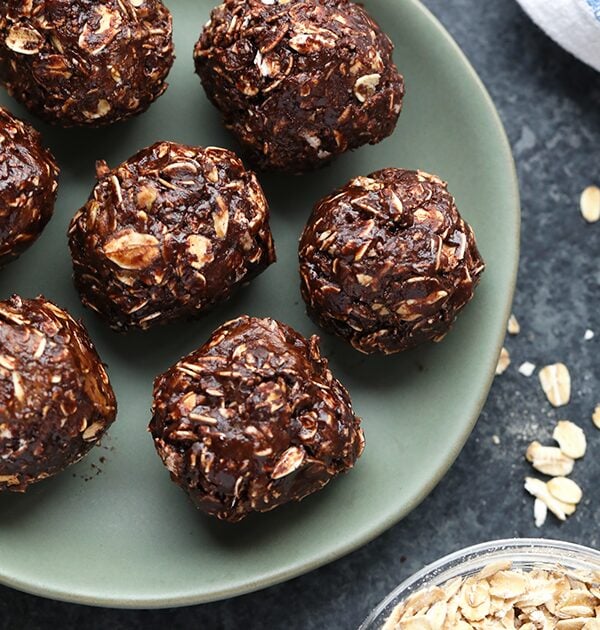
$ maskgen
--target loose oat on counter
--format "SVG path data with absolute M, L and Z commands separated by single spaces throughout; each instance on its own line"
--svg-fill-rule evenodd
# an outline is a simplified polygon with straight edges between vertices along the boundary
M 581 193 L 580 206 L 582 215 L 585 220 L 590 223 L 594 223 L 600 220 L 600 188 L 596 186 L 589 186 Z
M 560 420 L 557 424 L 553 432 L 553 438 L 559 445 L 561 451 L 566 455 L 574 459 L 579 459 L 585 456 L 587 445 L 587 441 L 583 429 L 574 423 L 566 420 Z
M 596 428 L 600 429 L 600 405 L 597 405 L 594 410 L 593 414 L 592 415 L 592 420 Z
M 539 373 L 539 380 L 549 402 L 555 407 L 560 407 L 569 403 L 571 391 L 571 380 L 568 368 L 562 363 L 555 363 L 557 364 L 548 365 L 542 368 Z
M 578 501 L 572 503 L 563 501 L 555 496 L 552 492 L 550 486 L 542 480 L 535 478 L 527 477 L 524 486 L 525 490 L 534 497 L 546 505 L 547 509 L 551 511 L 559 520 L 564 521 L 569 516 L 575 513 Z
M 497 376 L 501 375 L 507 370 L 511 363 L 510 352 L 504 347 L 502 347 L 498 360 L 495 372 Z
M 392 59 L 393 44 L 361 5 L 345 0 L 226 0 L 214 9 L 194 50 L 196 68 L 208 97 L 221 111 L 226 126 L 244 146 L 251 161 L 262 169 L 302 172 L 323 165 L 337 155 L 368 143 L 375 144 L 392 133 L 401 110 L 404 93 L 404 82 Z
M 535 469 L 544 474 L 551 476 L 565 476 L 571 474 L 574 466 L 574 460 L 563 452 L 560 448 L 556 447 L 542 446 L 538 441 L 534 441 L 529 446 L 526 452 L 526 457 Z
M 515 315 L 511 313 L 507 326 L 507 330 L 509 334 L 515 336 L 519 334 L 521 329 L 520 330 L 520 325 Z
M 567 516 L 574 513 L 577 505 L 581 500 L 583 492 L 576 482 L 566 478 L 573 471 L 575 460 L 585 456 L 587 441 L 583 430 L 571 421 L 561 420 L 557 424 L 553 432 L 553 437 L 560 446 L 556 447 L 543 446 L 537 441 L 533 441 L 529 446 L 526 452 L 526 458 L 537 471 L 552 477 L 547 483 L 539 479 L 528 477 L 525 482 L 525 490 L 536 498 L 534 506 L 534 518 L 537 526 L 541 527 L 546 517 L 538 503 L 542 503 L 560 520 L 565 520 Z
M 163 141 L 143 150 L 113 170 L 103 162 L 98 162 L 98 181 L 87 204 L 74 217 L 69 230 L 69 240 L 73 261 L 75 283 L 85 305 L 100 313 L 114 329 L 123 331 L 134 328 L 144 329 L 182 317 L 195 317 L 230 296 L 234 290 L 265 270 L 275 259 L 267 202 L 258 180 L 230 150 L 212 147 L 204 149 Z
M 547 518 L 548 510 L 547 504 L 539 498 L 534 498 L 534 523 L 537 528 L 541 528 L 545 523 Z
M 42 297 L 29 300 L 15 296 L 0 303 L 0 490 L 25 491 L 31 484 L 56 474 L 85 455 L 105 432 L 116 417 L 116 400 L 105 369 L 83 325 L 77 322 L 66 312 Z
M 143 111 L 166 90 L 165 80 L 173 62 L 172 19 L 170 13 L 160 0 L 105 0 L 99 2 L 64 0 L 4 0 L 0 14 L 0 80 L 14 97 L 34 113 L 49 122 L 64 126 L 85 125 L 103 125 L 128 118 Z
M 367 176 L 357 177 L 317 203 L 301 238 L 299 251 L 302 294 L 309 314 L 319 325 L 345 339 L 356 349 L 365 353 L 396 353 L 428 341 L 440 341 L 449 331 L 459 313 L 472 298 L 485 266 L 478 250 L 472 228 L 463 220 L 445 183 L 436 176 L 421 171 L 387 168 Z
M 547 486 L 552 496 L 567 504 L 577 505 L 581 500 L 583 496 L 583 492 L 577 483 L 570 479 L 563 477 L 554 477 L 547 482 Z
M 327 360 L 321 356 L 317 336 L 307 340 L 291 328 L 274 320 L 243 316 L 220 327 L 206 344 L 177 363 L 155 380 L 153 414 L 150 428 L 157 451 L 175 482 L 183 488 L 197 507 L 219 519 L 236 522 L 253 512 L 264 512 L 290 501 L 300 500 L 319 490 L 336 476 L 351 469 L 365 446 L 359 418 L 354 414 L 348 393 L 328 368 Z
M 536 365 L 528 361 L 524 361 L 518 368 L 519 373 L 526 377 L 531 377 L 536 369 Z
M 485 568 L 476 575 L 464 578 L 457 577 L 440 586 L 436 586 L 416 592 L 396 607 L 381 630 L 514 630 L 600 630 L 600 571 L 568 571 L 558 566 L 554 568 L 541 567 L 528 570 L 513 568 L 511 562 L 497 562 Z

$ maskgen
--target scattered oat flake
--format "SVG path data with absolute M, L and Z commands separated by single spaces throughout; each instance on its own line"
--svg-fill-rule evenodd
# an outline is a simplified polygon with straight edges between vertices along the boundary
M 396 606 L 383 626 L 383 630 L 437 630 L 444 629 L 461 630 L 478 629 L 482 630 L 505 629 L 537 630 L 543 628 L 562 630 L 600 630 L 598 612 L 600 605 L 600 594 L 596 586 L 600 576 L 600 571 L 589 571 L 573 576 L 560 567 L 534 567 L 524 570 L 503 562 L 488 566 L 476 575 L 456 577 L 444 584 L 416 591 Z M 540 501 L 539 514 L 543 515 L 545 504 Z
M 509 353 L 504 346 L 501 350 L 500 357 L 499 357 L 496 369 L 496 375 L 500 375 L 504 373 L 509 366 L 511 362 Z
M 518 369 L 519 373 L 527 377 L 530 377 L 535 372 L 536 366 L 536 365 L 530 362 L 526 361 L 520 365 Z
M 563 363 L 555 363 L 557 364 L 548 365 L 542 368 L 539 373 L 539 377 L 541 385 L 550 403 L 555 407 L 559 407 L 568 404 L 570 399 L 571 381 L 568 369 Z
M 500 437 L 497 435 L 493 435 L 492 437 L 492 441 L 495 445 L 499 445 L 501 442 Z
M 541 528 L 545 524 L 547 517 L 548 511 L 548 507 L 543 501 L 538 498 L 536 498 L 534 502 L 534 519 L 536 528 Z
M 592 419 L 595 426 L 599 429 L 600 429 L 600 404 L 596 406 L 592 415 Z
M 509 334 L 512 335 L 518 335 L 520 332 L 520 325 L 515 315 L 511 313 L 510 319 L 509 317 L 507 329 Z
M 589 341 L 593 339 L 595 335 L 594 331 L 590 330 L 592 329 L 587 329 L 584 334 L 584 340 Z
M 565 503 L 576 505 L 581 501 L 583 494 L 582 490 L 578 484 L 572 480 L 565 477 L 555 477 L 547 482 L 548 489 L 555 498 Z
M 566 476 L 572 473 L 574 465 L 574 459 L 565 454 L 560 448 L 544 446 L 537 441 L 533 441 L 529 446 L 526 452 L 526 458 L 538 472 L 551 476 Z
M 581 214 L 586 221 L 590 223 L 597 222 L 600 218 L 600 188 L 596 186 L 589 186 L 581 193 L 580 204 Z
M 582 428 L 572 422 L 566 420 L 562 420 L 557 423 L 553 433 L 553 438 L 559 445 L 561 451 L 566 455 L 574 459 L 582 458 L 585 454 L 587 446 L 586 438 Z

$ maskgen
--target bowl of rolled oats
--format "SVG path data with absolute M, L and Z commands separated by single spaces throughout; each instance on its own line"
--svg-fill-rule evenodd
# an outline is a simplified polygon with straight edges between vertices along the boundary
M 460 630 L 477 629 L 514 629 L 533 630 L 537 628 L 600 630 L 600 551 L 563 541 L 524 538 L 501 540 L 475 545 L 449 555 L 429 565 L 402 583 L 383 600 L 360 626 L 359 630 L 440 630 L 444 628 Z

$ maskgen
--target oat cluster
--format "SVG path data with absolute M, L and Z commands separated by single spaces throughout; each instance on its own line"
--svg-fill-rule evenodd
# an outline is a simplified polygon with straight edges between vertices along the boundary
M 286 502 L 299 500 L 321 488 L 337 475 L 351 468 L 364 449 L 364 437 L 346 390 L 333 376 L 320 353 L 317 336 L 308 340 L 289 327 L 271 319 L 260 319 L 244 316 L 220 326 L 205 345 L 176 363 L 155 381 L 153 415 L 150 427 L 157 451 L 174 480 L 200 509 L 223 520 L 239 521 L 250 513 L 268 511 Z
M 302 293 L 310 315 L 323 327 L 347 340 L 358 350 L 365 353 L 395 353 L 431 340 L 439 341 L 447 334 L 460 310 L 470 301 L 484 268 L 472 229 L 461 217 L 445 183 L 435 176 L 424 172 L 389 168 L 364 177 L 358 177 L 317 204 L 301 238 L 299 255 Z
M 552 477 L 548 482 L 535 478 L 527 477 L 525 483 L 525 490 L 535 498 L 534 515 L 536 524 L 539 528 L 544 524 L 548 511 L 552 512 L 559 520 L 564 520 L 574 513 L 583 496 L 582 490 L 577 483 L 567 477 L 572 473 L 576 460 L 584 457 L 587 449 L 587 442 L 585 434 L 579 426 L 567 420 L 560 420 L 553 431 L 553 438 L 559 446 L 544 446 L 537 441 L 533 441 L 529 446 L 526 452 L 526 457 L 534 469 L 543 474 Z
M 0 80 L 12 95 L 34 113 L 47 121 L 64 126 L 103 125 L 125 119 L 144 111 L 167 87 L 165 80 L 173 62 L 172 21 L 171 14 L 159 0 L 16 0 L 4 0 L 0 14 Z
M 244 146 L 251 161 L 262 169 L 301 172 L 320 166 L 335 156 L 368 143 L 377 143 L 392 133 L 401 110 L 404 93 L 404 82 L 392 59 L 393 44 L 361 5 L 345 0 L 227 0 L 215 8 L 195 48 L 196 68 L 208 96 L 221 112 L 226 126 Z
M 36 240 L 53 214 L 54 206 L 58 185 L 59 170 L 53 155 L 42 145 L 40 134 L 29 125 L 13 116 L 7 109 L 0 108 L 0 267 L 16 258 Z
M 266 199 L 256 178 L 231 151 L 218 148 L 195 148 L 163 141 L 143 150 L 113 170 L 101 161 L 98 167 L 98 181 L 87 204 L 74 217 L 69 230 L 69 240 L 73 261 L 75 282 L 84 304 L 101 314 L 115 330 L 142 329 L 179 318 L 196 316 L 228 297 L 236 287 L 260 273 L 276 259 L 268 222 L 269 214 Z
M 510 562 L 498 562 L 486 567 L 479 573 L 468 577 L 457 577 L 442 585 L 418 591 L 399 604 L 384 625 L 382 630 L 551 630 L 600 630 L 600 572 L 568 571 L 559 567 L 540 567 L 527 570 L 513 568 Z
M 25 491 L 29 485 L 59 472 L 85 455 L 116 418 L 116 401 L 105 370 L 83 326 L 75 321 L 64 311 L 42 297 L 28 301 L 15 296 L 0 303 L 0 490 Z
M 525 454 L 527 460 L 535 470 L 551 478 L 547 481 L 532 477 L 526 477 L 524 487 L 527 492 L 535 498 L 533 511 L 536 527 L 543 527 L 549 511 L 562 521 L 574 514 L 583 497 L 583 491 L 577 483 L 568 477 L 573 471 L 577 460 L 583 458 L 587 450 L 587 439 L 584 431 L 580 426 L 568 420 L 559 420 L 555 427 L 552 436 L 558 446 L 546 446 L 535 440 L 529 444 Z M 556 408 L 562 407 L 568 404 L 571 398 L 571 378 L 569 368 L 564 364 L 559 362 L 541 367 L 538 374 L 541 387 L 549 403 Z M 496 368 L 496 375 L 502 375 L 512 363 L 507 348 L 502 348 Z M 535 371 L 537 366 L 526 360 L 520 366 L 518 372 L 529 378 Z M 510 335 L 519 335 L 520 326 L 515 316 L 510 315 L 507 330 Z M 600 404 L 592 413 L 592 420 L 596 427 L 600 429 Z M 593 331 L 587 330 L 583 338 L 587 341 L 594 337 Z
M 504 347 L 502 347 L 500 353 L 496 367 L 495 372 L 496 376 L 502 375 L 508 368 L 511 364 L 511 359 L 509 351 Z

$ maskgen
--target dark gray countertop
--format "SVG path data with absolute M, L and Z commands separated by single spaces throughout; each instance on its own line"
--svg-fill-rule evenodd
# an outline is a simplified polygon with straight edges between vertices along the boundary
M 424 1 L 453 34 L 485 82 L 499 110 L 514 150 L 522 188 L 523 232 L 520 277 L 514 310 L 522 326 L 521 335 L 506 342 L 513 357 L 513 367 L 495 382 L 479 423 L 455 465 L 427 500 L 406 519 L 366 547 L 341 560 L 288 583 L 257 593 L 224 602 L 170 611 L 118 611 L 55 603 L 0 587 L 0 626 L 2 630 L 148 629 L 166 627 L 174 629 L 355 629 L 372 607 L 398 583 L 427 563 L 449 552 L 474 543 L 501 537 L 540 535 L 533 525 L 531 500 L 521 488 L 529 468 L 522 455 L 530 439 L 549 440 L 555 420 L 566 417 L 584 426 L 590 443 L 588 456 L 577 466 L 573 476 L 584 488 L 584 500 L 576 514 L 561 526 L 551 516 L 541 532 L 546 537 L 554 537 L 598 547 L 600 543 L 600 432 L 591 425 L 591 411 L 600 401 L 600 257 L 600 224 L 585 225 L 578 212 L 579 193 L 587 185 L 600 183 L 600 76 L 551 43 L 528 19 L 513 0 L 428 0 Z M 525 359 L 540 365 L 561 360 L 570 367 L 574 385 L 571 405 L 558 411 L 550 409 L 535 377 L 526 379 L 515 367 Z M 596 331 L 595 340 L 582 340 L 586 328 Z M 496 434 L 501 439 L 498 446 L 491 438 Z

